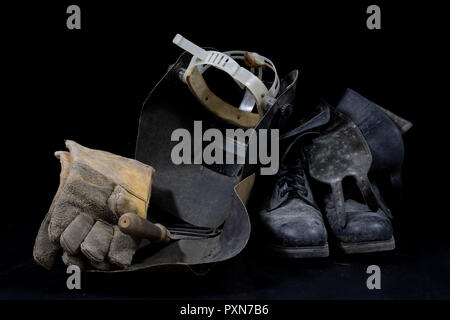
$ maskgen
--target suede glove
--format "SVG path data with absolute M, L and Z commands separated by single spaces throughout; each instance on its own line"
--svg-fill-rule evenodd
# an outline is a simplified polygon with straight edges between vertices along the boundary
M 133 159 L 129 159 L 106 152 L 87 148 L 80 145 L 73 141 L 65 141 L 69 152 L 60 151 L 55 153 L 61 164 L 60 184 L 48 212 L 41 225 L 36 240 L 33 254 L 36 261 L 47 269 L 51 269 L 61 248 L 63 249 L 62 259 L 66 265 L 76 264 L 84 269 L 87 261 L 96 269 L 105 270 L 112 268 L 111 263 L 121 268 L 126 268 L 131 262 L 140 240 L 132 237 L 121 232 L 117 225 L 118 220 L 122 214 L 132 212 L 146 219 L 152 184 L 155 170 L 151 167 Z

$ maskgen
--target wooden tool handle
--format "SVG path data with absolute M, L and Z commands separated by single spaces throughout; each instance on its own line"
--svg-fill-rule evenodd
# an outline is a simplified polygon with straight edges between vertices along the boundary
M 170 232 L 163 225 L 159 224 L 155 224 L 147 220 L 142 218 L 134 213 L 125 213 L 120 217 L 118 225 L 121 231 L 134 237 L 141 238 L 145 238 L 150 240 L 153 242 L 168 242 L 170 239 Z

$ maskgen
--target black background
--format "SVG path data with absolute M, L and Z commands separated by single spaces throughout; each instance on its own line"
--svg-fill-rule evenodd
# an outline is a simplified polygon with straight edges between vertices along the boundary
M 450 299 L 450 243 L 448 235 L 448 188 L 446 184 L 447 125 L 445 121 L 448 102 L 444 97 L 448 90 L 447 65 L 443 63 L 448 36 L 441 27 L 444 9 L 434 4 L 413 4 L 409 2 L 318 2 L 294 5 L 290 2 L 279 1 L 260 3 L 233 1 L 223 3 L 181 2 L 142 3 L 74 0 L 31 4 L 22 3 L 2 9 L 4 23 L 2 44 L 5 84 L 2 91 L 3 152 L 4 218 L 1 224 L 0 298 L 12 299 L 45 298 L 148 298 L 302 299 Z M 272 259 L 256 248 L 255 240 L 236 258 L 216 266 L 206 275 L 198 277 L 190 274 L 144 273 L 113 275 L 85 274 L 81 291 L 66 290 L 64 268 L 49 273 L 32 261 L 32 248 L 39 225 L 49 206 L 59 181 L 59 164 L 53 153 L 64 148 L 64 139 L 71 139 L 87 146 L 133 158 L 140 108 L 150 90 L 182 51 L 170 42 L 177 32 L 201 46 L 210 46 L 222 51 L 239 49 L 258 52 L 274 61 L 280 75 L 299 68 L 300 80 L 297 91 L 297 105 L 306 108 L 322 97 L 335 104 L 346 87 L 350 87 L 380 105 L 413 122 L 414 126 L 405 136 L 406 154 L 402 208 L 395 211 L 394 227 L 397 249 L 393 252 L 343 257 L 332 251 L 330 258 L 304 261 Z M 365 269 L 372 264 L 380 265 L 382 272 L 382 290 L 367 290 Z M 381 30 L 368 30 L 366 8 L 370 3 L 381 6 Z M 71 3 L 81 6 L 81 30 L 68 30 L 66 9 Z

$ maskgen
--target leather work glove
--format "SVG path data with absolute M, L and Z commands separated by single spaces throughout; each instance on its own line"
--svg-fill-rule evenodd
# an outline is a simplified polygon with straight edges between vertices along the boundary
M 102 151 L 89 149 L 80 145 L 73 141 L 66 141 L 66 145 L 70 152 L 61 151 L 54 153 L 61 163 L 60 185 L 37 235 L 33 254 L 36 261 L 47 269 L 52 268 L 61 247 L 63 251 L 63 260 L 66 265 L 75 264 L 83 268 L 86 256 L 91 263 L 96 269 L 106 270 L 111 268 L 111 263 L 124 269 L 129 265 L 140 241 L 120 231 L 117 225 L 118 220 L 122 214 L 132 212 L 146 219 L 154 172 L 153 168 L 136 160 L 126 158 Z

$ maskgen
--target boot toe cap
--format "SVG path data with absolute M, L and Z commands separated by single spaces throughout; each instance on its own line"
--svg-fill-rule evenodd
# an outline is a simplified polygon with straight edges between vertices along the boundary
M 263 216 L 262 222 L 270 237 L 272 243 L 286 247 L 297 247 L 320 246 L 326 244 L 327 240 L 327 233 L 321 216 L 317 209 L 302 203 L 301 205 L 292 206 L 288 206 L 274 210 L 274 211 Z
M 349 217 L 346 227 L 341 229 L 337 234 L 341 241 L 346 242 L 355 242 L 378 241 L 390 239 L 393 235 L 393 229 L 390 220 L 381 212 L 363 213 Z

